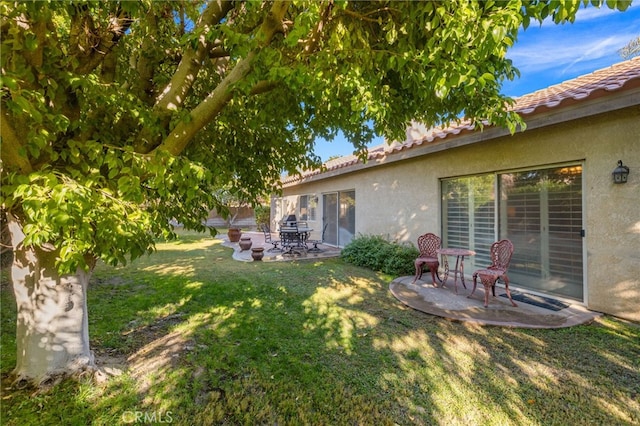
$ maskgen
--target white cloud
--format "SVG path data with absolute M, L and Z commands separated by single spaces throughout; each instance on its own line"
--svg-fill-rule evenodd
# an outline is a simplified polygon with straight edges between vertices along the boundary
M 582 52 L 581 56 L 577 58 L 563 68 L 562 73 L 564 74 L 570 71 L 573 67 L 582 62 L 596 61 L 601 58 L 609 56 L 612 52 L 616 52 L 627 43 L 630 38 L 625 36 L 611 36 L 601 40 L 596 39 L 594 40 L 590 40 L 586 45 L 582 45 L 578 52 Z
M 511 82 L 505 82 L 504 92 L 513 96 L 519 96 L 606 67 L 623 60 L 617 51 L 640 34 L 640 1 L 636 0 L 633 6 L 623 12 L 613 11 L 604 6 L 599 9 L 592 7 L 580 10 L 574 24 L 557 25 L 545 22 L 543 26 L 532 25 L 526 30 L 520 32 L 518 41 L 507 55 L 521 72 L 521 78 Z
M 604 8 L 598 9 L 591 7 L 580 12 L 575 24 L 556 25 L 539 27 L 535 28 L 531 27 L 520 33 L 519 40 L 507 55 L 523 73 L 536 73 L 551 70 L 558 75 L 570 74 L 577 69 L 589 68 L 589 64 L 582 68 L 580 64 L 591 62 L 597 63 L 605 57 L 612 63 L 622 60 L 618 55 L 617 51 L 631 40 L 640 34 L 640 7 L 630 8 L 623 13 Z

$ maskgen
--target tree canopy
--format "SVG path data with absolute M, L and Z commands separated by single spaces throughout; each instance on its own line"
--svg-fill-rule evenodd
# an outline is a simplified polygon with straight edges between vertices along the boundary
M 560 23 L 573 21 L 578 8 L 589 3 L 600 7 L 604 1 L 565 2 L 536 0 L 506 1 L 299 1 L 75 1 L 1 2 L 2 70 L 2 208 L 24 232 L 23 246 L 55 248 L 58 271 L 68 273 L 91 266 L 98 258 L 115 265 L 152 250 L 155 236 L 172 236 L 169 220 L 173 218 L 197 230 L 211 208 L 224 209 L 215 191 L 225 187 L 250 201 L 276 187 L 281 173 L 321 165 L 313 150 L 316 137 L 330 139 L 341 130 L 360 152 L 376 133 L 392 140 L 402 136 L 411 119 L 430 124 L 451 122 L 465 117 L 477 124 L 504 126 L 514 131 L 522 121 L 505 109 L 510 100 L 500 93 L 502 83 L 519 75 L 505 53 L 514 44 L 520 27 L 548 18 Z M 606 1 L 607 7 L 625 10 L 631 1 Z

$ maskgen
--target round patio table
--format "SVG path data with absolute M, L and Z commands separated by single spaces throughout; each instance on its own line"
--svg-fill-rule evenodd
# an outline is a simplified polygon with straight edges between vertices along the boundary
M 306 227 L 281 227 L 279 231 L 282 243 L 283 249 L 287 248 L 283 253 L 283 255 L 290 255 L 297 251 L 298 249 L 304 251 L 305 255 L 308 249 L 307 244 L 308 237 L 313 230 L 314 229 Z
M 471 256 L 476 254 L 476 252 L 472 250 L 459 248 L 442 248 L 437 250 L 437 253 L 442 255 L 445 272 L 442 282 L 445 284 L 449 274 L 450 270 L 448 259 L 448 256 L 456 256 L 456 262 L 455 269 L 453 269 L 454 275 L 454 286 L 455 292 L 457 295 L 457 279 L 459 274 L 464 288 L 466 289 L 466 285 L 464 279 L 464 260 L 465 256 Z

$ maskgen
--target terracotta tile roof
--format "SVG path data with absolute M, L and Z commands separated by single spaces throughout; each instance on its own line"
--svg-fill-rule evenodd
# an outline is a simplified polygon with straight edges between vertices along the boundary
M 615 91 L 621 88 L 629 81 L 640 78 L 640 56 L 630 60 L 613 65 L 607 68 L 602 69 L 529 94 L 516 99 L 514 110 L 521 114 L 531 114 L 540 108 L 554 108 L 564 101 L 572 100 L 576 101 L 592 97 L 602 91 L 609 92 Z
M 553 109 L 571 105 L 578 102 L 596 98 L 621 89 L 626 85 L 631 86 L 640 84 L 640 56 L 549 87 L 520 97 L 514 98 L 515 102 L 511 110 L 525 116 L 529 116 Z M 384 144 L 369 148 L 367 156 L 368 160 L 379 158 L 395 152 L 408 149 L 465 132 L 473 132 L 474 128 L 467 120 L 444 127 L 435 127 L 428 129 L 419 123 L 412 123 L 411 127 L 407 129 L 407 139 L 403 142 L 394 142 L 390 144 Z M 285 176 L 282 181 L 283 184 L 290 184 L 307 177 L 351 166 L 360 162 L 359 158 L 353 155 L 349 155 L 326 162 L 324 170 L 317 169 L 305 171 L 300 175 Z

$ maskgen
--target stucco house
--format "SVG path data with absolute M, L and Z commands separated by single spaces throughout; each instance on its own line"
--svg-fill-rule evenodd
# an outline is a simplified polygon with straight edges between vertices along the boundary
M 357 234 L 382 234 L 393 240 L 415 242 L 420 234 L 432 231 L 443 238 L 443 246 L 470 248 L 478 253 L 465 261 L 466 274 L 489 264 L 488 246 L 497 239 L 508 238 L 515 244 L 515 251 L 509 272 L 512 287 L 582 304 L 589 309 L 640 322 L 640 56 L 518 98 L 512 108 L 526 120 L 527 129 L 512 135 L 505 129 L 493 127 L 476 130 L 464 123 L 442 128 L 425 128 L 416 123 L 407 130 L 407 140 L 372 148 L 365 163 L 352 155 L 327 162 L 325 170 L 312 170 L 282 179 L 282 195 L 272 198 L 272 229 L 276 229 L 278 220 L 291 213 L 308 222 L 318 237 L 326 223 L 325 242 L 342 248 Z M 611 175 L 620 160 L 630 169 L 626 183 L 616 184 Z

